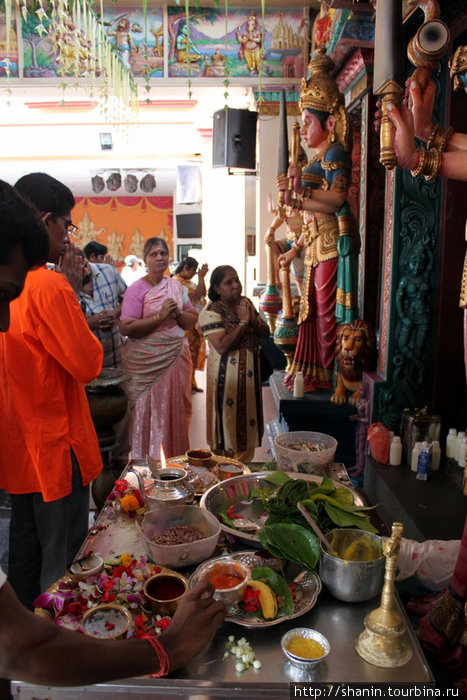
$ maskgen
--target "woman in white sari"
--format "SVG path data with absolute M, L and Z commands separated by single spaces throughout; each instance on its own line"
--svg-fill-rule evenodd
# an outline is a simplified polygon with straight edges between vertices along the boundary
M 196 324 L 198 314 L 192 306 L 186 289 L 178 282 L 164 274 L 168 268 L 169 252 L 165 239 L 154 237 L 147 240 L 144 246 L 143 257 L 148 271 L 146 276 L 136 282 L 127 289 L 123 300 L 120 324 L 122 333 L 128 337 L 122 352 L 122 365 L 131 378 L 129 385 L 129 397 L 132 414 L 131 449 L 132 459 L 143 459 L 148 454 L 158 459 L 162 445 L 166 457 L 181 455 L 189 448 L 189 428 L 191 417 L 191 386 L 192 364 L 185 332 Z

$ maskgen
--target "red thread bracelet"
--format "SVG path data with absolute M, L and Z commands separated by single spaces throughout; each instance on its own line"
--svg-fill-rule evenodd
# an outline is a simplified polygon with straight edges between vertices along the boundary
M 150 674 L 153 677 L 160 677 L 168 674 L 170 669 L 169 660 L 168 656 L 163 646 L 156 637 L 149 635 L 145 635 L 141 638 L 146 640 L 150 643 L 154 650 L 157 656 L 160 668 L 158 672 Z

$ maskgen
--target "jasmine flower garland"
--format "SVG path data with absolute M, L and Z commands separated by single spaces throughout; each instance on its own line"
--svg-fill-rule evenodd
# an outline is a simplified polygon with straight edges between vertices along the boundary
M 236 642 L 234 636 L 230 635 L 226 644 L 226 649 L 222 660 L 224 661 L 229 657 L 229 653 L 236 657 L 237 661 L 235 668 L 237 672 L 242 672 L 251 668 L 258 670 L 261 668 L 261 661 L 256 659 L 254 651 L 248 641 L 243 637 Z

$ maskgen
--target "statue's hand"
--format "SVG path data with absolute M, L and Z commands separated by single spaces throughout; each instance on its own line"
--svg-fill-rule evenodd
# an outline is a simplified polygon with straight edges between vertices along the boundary
M 387 109 L 387 115 L 394 127 L 394 145 L 397 161 L 397 165 L 402 168 L 412 170 L 417 167 L 419 160 L 419 156 L 415 149 L 414 130 L 413 116 L 410 110 L 404 107 L 400 111 L 394 104 L 389 103 Z
M 430 135 L 433 126 L 432 121 L 436 89 L 434 81 L 430 79 L 430 72 L 425 68 L 417 68 L 407 81 L 406 102 L 413 115 L 415 134 L 418 138 L 426 142 Z

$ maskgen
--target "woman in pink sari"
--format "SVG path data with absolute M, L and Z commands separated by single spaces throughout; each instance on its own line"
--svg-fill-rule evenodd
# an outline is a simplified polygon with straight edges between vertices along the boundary
M 122 333 L 128 337 L 122 351 L 122 365 L 131 378 L 129 385 L 129 397 L 132 414 L 131 447 L 131 459 L 142 459 L 149 455 L 158 458 L 162 446 L 166 457 L 181 455 L 189 448 L 189 428 L 191 416 L 191 386 L 192 364 L 185 331 L 195 326 L 198 315 L 188 298 L 188 292 L 180 283 L 164 274 L 168 267 L 169 251 L 165 239 L 154 237 L 144 242 L 143 257 L 148 271 L 146 276 L 136 282 L 127 289 L 123 300 L 120 324 Z

